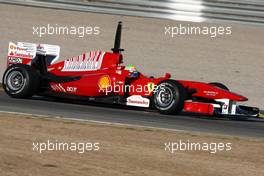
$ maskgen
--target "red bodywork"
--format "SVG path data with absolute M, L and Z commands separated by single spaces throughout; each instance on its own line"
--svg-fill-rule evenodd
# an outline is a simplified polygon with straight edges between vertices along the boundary
M 107 90 L 108 95 L 111 94 L 124 95 L 124 89 L 117 90 L 119 86 L 121 88 L 125 86 L 125 82 L 129 80 L 129 84 L 135 88 L 129 91 L 127 95 L 132 95 L 151 96 L 152 92 L 137 89 L 136 88 L 142 86 L 142 87 L 147 86 L 148 83 L 152 83 L 157 84 L 161 81 L 169 78 L 169 75 L 159 78 L 151 78 L 147 77 L 142 74 L 141 73 L 137 79 L 129 79 L 129 73 L 124 66 L 121 66 L 122 60 L 122 54 L 110 53 L 106 52 L 103 57 L 100 69 L 94 70 L 86 70 L 82 71 L 81 69 L 76 68 L 66 71 L 64 70 L 66 61 L 68 60 L 59 62 L 48 67 L 48 71 L 56 75 L 61 76 L 81 76 L 81 79 L 72 82 L 58 83 L 65 89 L 66 93 L 82 96 L 90 96 L 94 97 L 101 96 L 105 96 L 107 92 L 100 88 L 100 79 L 105 77 L 109 78 L 109 84 Z M 81 62 L 86 63 L 90 61 L 86 61 L 90 59 L 89 54 L 84 54 L 76 58 L 77 59 L 71 62 L 75 63 Z M 75 87 L 76 89 L 75 91 L 67 90 L 67 87 Z M 51 87 L 58 87 L 57 83 L 51 83 Z M 63 92 L 63 89 L 53 89 L 54 91 L 59 92 Z M 113 92 L 108 92 L 112 90 L 108 90 L 112 88 Z M 72 59 L 71 57 L 68 61 Z
M 59 92 L 81 96 L 94 97 L 113 95 L 119 95 L 124 96 L 124 86 L 128 84 L 134 88 L 127 92 L 125 96 L 140 95 L 144 97 L 152 97 L 152 92 L 148 85 L 158 85 L 162 81 L 170 78 L 170 74 L 166 73 L 164 77 L 154 78 L 146 76 L 140 73 L 137 79 L 129 78 L 129 73 L 122 64 L 123 55 L 116 53 L 112 53 L 97 51 L 98 52 L 85 53 L 82 55 L 48 66 L 48 72 L 58 76 L 80 76 L 80 80 L 62 83 L 57 83 L 51 82 L 50 84 L 52 91 Z M 177 80 L 186 88 L 187 92 L 192 92 L 192 97 L 198 97 L 215 100 L 216 99 L 228 99 L 232 101 L 246 101 L 247 98 L 237 94 L 216 87 L 206 83 L 182 80 Z M 214 111 L 213 105 L 209 103 L 195 102 L 186 100 L 184 107 L 184 111 L 189 112 L 194 112 L 203 114 L 212 115 Z M 89 67 L 89 65 L 96 64 L 101 58 L 100 67 L 98 67 L 98 62 L 96 68 Z M 143 87 L 146 89 L 136 89 L 136 87 Z

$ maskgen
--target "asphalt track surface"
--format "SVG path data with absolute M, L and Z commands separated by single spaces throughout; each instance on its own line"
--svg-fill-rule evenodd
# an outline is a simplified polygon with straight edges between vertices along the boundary
M 7 111 L 23 113 L 27 113 L 57 117 L 71 118 L 113 123 L 117 123 L 162 128 L 187 131 L 207 133 L 245 137 L 262 138 L 264 137 L 264 121 L 260 120 L 245 120 L 241 121 L 228 119 L 224 118 L 208 117 L 199 116 L 183 114 L 179 115 L 162 115 L 155 111 L 145 110 L 137 108 L 128 107 L 112 105 L 98 104 L 83 102 L 73 102 L 57 100 L 53 98 L 39 97 L 34 97 L 30 99 L 16 99 L 8 97 L 5 93 L 1 92 L 0 95 L 0 111 Z

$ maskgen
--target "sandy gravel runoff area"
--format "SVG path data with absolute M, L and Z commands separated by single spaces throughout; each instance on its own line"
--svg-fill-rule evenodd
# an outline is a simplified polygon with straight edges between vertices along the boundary
M 185 79 L 210 82 L 215 81 L 224 82 L 231 90 L 249 97 L 248 104 L 256 106 L 264 109 L 264 81 L 263 77 L 264 73 L 264 64 L 263 60 L 264 54 L 263 26 L 254 26 L 232 25 L 232 34 L 213 38 L 209 36 L 197 35 L 187 35 L 177 36 L 173 38 L 165 34 L 165 26 L 176 26 L 180 24 L 187 26 L 219 26 L 219 24 L 191 23 L 147 18 L 129 17 L 91 13 L 28 7 L 0 4 L 0 34 L 1 38 L 0 43 L 0 77 L 3 74 L 6 63 L 6 55 L 9 41 L 21 41 L 41 43 L 56 44 L 61 46 L 61 58 L 68 58 L 92 50 L 108 50 L 113 47 L 113 41 L 116 25 L 119 20 L 124 21 L 124 29 L 122 43 L 122 47 L 126 49 L 124 56 L 126 64 L 135 64 L 145 74 L 160 76 L 169 71 L 175 79 Z M 100 35 L 89 35 L 83 38 L 74 36 L 60 35 L 45 36 L 41 37 L 33 34 L 33 26 L 47 26 L 48 24 L 52 25 L 67 26 L 100 26 Z
M 100 124 L 88 122 L 83 122 L 25 115 L 17 115 L 4 113 L 0 113 L 0 175 L 7 176 L 49 176 L 62 175 L 66 176 L 81 175 L 101 175 L 126 176 L 130 175 L 171 176 L 177 175 L 186 176 L 209 176 L 213 175 L 218 176 L 232 176 L 236 175 L 243 176 L 259 176 L 264 175 L 263 165 L 264 161 L 264 143 L 263 139 L 255 139 L 239 138 L 182 132 L 178 132 L 140 127 Z M 99 150 L 87 151 L 81 154 L 74 151 L 45 151 L 39 152 L 33 148 L 33 143 L 42 142 L 48 141 L 46 140 L 62 142 L 99 142 Z M 176 151 L 173 153 L 165 150 L 164 142 L 175 142 L 179 140 L 200 143 L 232 143 L 232 149 L 228 151 L 219 151 L 213 154 L 207 151 Z

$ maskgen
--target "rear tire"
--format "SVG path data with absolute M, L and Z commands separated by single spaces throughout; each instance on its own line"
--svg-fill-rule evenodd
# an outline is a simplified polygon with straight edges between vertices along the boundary
M 183 110 L 184 106 L 185 96 L 186 98 L 186 93 L 185 89 L 182 84 L 181 85 L 178 81 L 172 80 L 164 80 L 159 83 L 156 90 L 154 91 L 153 98 L 153 104 L 156 109 L 162 114 L 175 114 L 179 113 Z
M 4 74 L 2 82 L 3 83 L 3 87 L 5 91 L 10 97 L 17 98 L 28 98 L 34 95 L 34 94 L 37 90 L 39 86 L 40 81 L 40 77 L 38 73 L 29 66 L 27 65 L 17 64 L 11 65 L 13 66 L 8 67 Z

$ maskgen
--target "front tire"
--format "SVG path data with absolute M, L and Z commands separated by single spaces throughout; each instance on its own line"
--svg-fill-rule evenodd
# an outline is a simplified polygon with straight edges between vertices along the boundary
M 5 91 L 10 97 L 17 98 L 28 98 L 34 95 L 34 94 L 37 90 L 39 86 L 39 77 L 38 73 L 29 66 L 27 65 L 17 64 L 11 65 L 13 66 L 8 67 L 4 74 L 2 82 L 3 83 L 3 87 Z
M 185 89 L 182 84 L 177 81 L 173 80 L 164 80 L 159 83 L 156 90 L 154 91 L 153 98 L 153 104 L 156 109 L 162 114 L 175 114 L 179 113 L 183 110 L 184 106 L 185 96 L 186 98 L 186 93 Z

